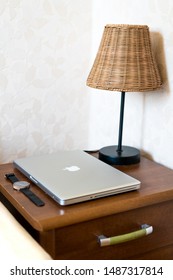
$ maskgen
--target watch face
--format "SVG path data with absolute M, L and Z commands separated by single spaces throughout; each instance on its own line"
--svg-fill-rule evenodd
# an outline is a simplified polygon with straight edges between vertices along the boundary
M 25 188 L 29 188 L 30 184 L 29 182 L 23 181 L 18 181 L 13 184 L 13 187 L 15 190 L 19 190 Z

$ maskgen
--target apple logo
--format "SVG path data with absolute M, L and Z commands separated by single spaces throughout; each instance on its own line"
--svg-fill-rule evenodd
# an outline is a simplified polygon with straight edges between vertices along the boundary
M 62 170 L 73 172 L 79 171 L 81 169 L 77 166 L 68 166 L 70 167 L 66 167 Z

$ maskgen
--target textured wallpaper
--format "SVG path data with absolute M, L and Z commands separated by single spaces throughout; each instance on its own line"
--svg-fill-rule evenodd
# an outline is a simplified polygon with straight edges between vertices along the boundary
M 119 110 L 120 94 L 96 90 L 86 87 L 86 80 L 97 51 L 103 31 L 104 25 L 113 23 L 138 24 L 147 24 L 150 29 L 153 49 L 164 84 L 160 91 L 146 93 L 130 93 L 126 95 L 123 143 L 139 148 L 150 157 L 163 164 L 173 168 L 172 144 L 173 140 L 173 75 L 173 61 L 172 57 L 173 35 L 172 27 L 173 23 L 173 0 L 86 0 L 0 0 L 0 111 L 1 115 L 0 122 L 0 162 L 8 162 L 17 157 L 50 152 L 60 149 L 98 149 L 103 146 L 117 144 L 118 134 Z
M 15 158 L 27 155 L 51 152 L 61 149 L 85 148 L 88 142 L 88 136 L 89 102 L 85 84 L 89 62 L 91 35 L 91 1 L 75 0 L 76 1 L 64 0 L 0 0 L 0 32 L 1 36 L 0 45 L 0 111 L 1 115 L 0 122 L 0 162 L 4 162 L 11 161 Z

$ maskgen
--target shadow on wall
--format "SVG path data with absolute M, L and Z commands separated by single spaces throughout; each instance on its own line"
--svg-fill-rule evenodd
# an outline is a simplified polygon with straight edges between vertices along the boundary
M 156 61 L 161 78 L 162 82 L 162 84 L 161 88 L 156 90 L 155 96 L 156 100 L 158 100 L 164 96 L 162 95 L 168 95 L 170 94 L 170 90 L 167 72 L 166 62 L 165 55 L 164 44 L 162 35 L 158 32 L 150 32 L 152 48 L 154 57 Z M 146 101 L 148 96 L 152 94 L 153 94 L 154 90 L 152 93 L 148 92 L 148 94 L 144 93 L 143 98 L 143 109 L 142 116 L 141 135 L 141 149 L 143 146 L 143 140 L 145 136 L 145 130 L 146 108 Z M 141 154 L 147 158 L 152 160 L 152 155 L 142 149 L 141 150 Z
M 170 94 L 170 90 L 168 78 L 166 64 L 165 55 L 164 44 L 162 35 L 158 32 L 152 32 L 150 33 L 151 37 L 151 40 L 153 53 L 158 67 L 162 82 L 162 89 L 164 89 L 164 93 Z

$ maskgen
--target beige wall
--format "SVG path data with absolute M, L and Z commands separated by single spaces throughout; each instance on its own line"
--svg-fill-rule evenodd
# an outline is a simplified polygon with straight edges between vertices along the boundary
M 1 114 L 0 123 L 0 162 L 12 161 L 16 157 L 42 153 L 53 152 L 59 149 L 97 149 L 105 145 L 117 143 L 117 133 L 119 117 L 119 108 L 120 94 L 95 90 L 86 87 L 85 82 L 97 50 L 105 24 L 112 23 L 147 24 L 150 28 L 154 50 L 164 84 L 162 89 L 153 93 L 126 93 L 124 133 L 123 138 L 124 144 L 136 146 L 150 155 L 153 159 L 173 168 L 172 144 L 173 140 L 173 102 L 172 91 L 173 85 L 172 70 L 173 66 L 172 59 L 173 33 L 172 29 L 173 19 L 173 2 L 169 0 L 74 0 L 0 0 L 0 110 Z
M 12 161 L 14 158 L 27 155 L 51 152 L 61 149 L 85 148 L 88 141 L 88 134 L 89 102 L 85 84 L 89 62 L 91 38 L 91 14 L 92 12 L 91 1 L 77 0 L 73 1 L 67 0 L 0 0 L 0 32 L 1 36 L 0 45 L 0 111 L 1 115 L 0 122 L 0 162 Z

